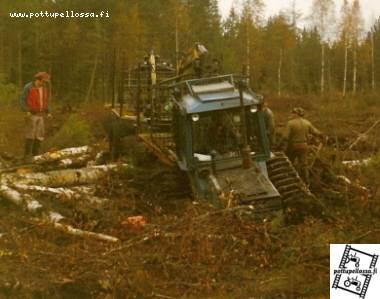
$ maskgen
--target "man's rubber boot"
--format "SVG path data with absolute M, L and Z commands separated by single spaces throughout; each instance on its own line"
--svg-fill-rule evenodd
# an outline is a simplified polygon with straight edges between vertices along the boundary
M 34 142 L 34 140 L 32 139 L 26 139 L 25 142 L 24 157 L 24 161 L 27 163 L 31 160 L 33 152 Z
M 33 145 L 33 147 L 32 152 L 33 156 L 37 156 L 39 154 L 41 143 L 41 141 L 37 139 L 35 139 Z

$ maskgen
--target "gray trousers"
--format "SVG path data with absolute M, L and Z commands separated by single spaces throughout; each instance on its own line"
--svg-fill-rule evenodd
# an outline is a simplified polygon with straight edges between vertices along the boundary
M 44 120 L 43 116 L 37 115 L 30 115 L 25 118 L 26 123 L 26 128 L 25 135 L 26 139 L 36 139 L 40 141 L 44 140 L 45 134 L 45 129 Z

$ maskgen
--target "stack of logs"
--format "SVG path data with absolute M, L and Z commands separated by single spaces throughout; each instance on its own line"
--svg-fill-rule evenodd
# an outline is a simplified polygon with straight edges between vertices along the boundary
M 65 217 L 60 213 L 49 208 L 43 205 L 43 198 L 53 198 L 61 202 L 84 201 L 88 202 L 92 206 L 98 207 L 105 203 L 108 199 L 95 196 L 95 191 L 94 184 L 100 180 L 104 179 L 112 173 L 127 169 L 129 166 L 125 164 L 99 164 L 101 153 L 97 153 L 93 147 L 87 146 L 82 147 L 70 148 L 52 152 L 48 152 L 33 158 L 30 164 L 0 169 L 0 199 L 8 201 L 29 213 L 32 221 L 47 224 L 61 231 L 74 235 L 82 237 L 87 237 L 110 242 L 118 242 L 119 240 L 115 237 L 100 233 L 79 229 L 69 224 Z

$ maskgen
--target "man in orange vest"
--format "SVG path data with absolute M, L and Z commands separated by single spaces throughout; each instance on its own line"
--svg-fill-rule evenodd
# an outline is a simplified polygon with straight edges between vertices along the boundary
M 20 100 L 22 110 L 26 112 L 26 137 L 24 157 L 29 158 L 33 156 L 38 155 L 41 142 L 45 136 L 44 116 L 46 115 L 50 118 L 49 109 L 49 91 L 47 86 L 50 79 L 49 73 L 44 72 L 38 72 L 34 77 L 33 81 L 25 85 Z

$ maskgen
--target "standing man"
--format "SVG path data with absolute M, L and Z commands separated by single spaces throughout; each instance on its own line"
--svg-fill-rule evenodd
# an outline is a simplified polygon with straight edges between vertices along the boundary
M 309 182 L 309 175 L 307 162 L 308 146 L 308 135 L 311 134 L 323 138 L 323 134 L 311 124 L 312 123 L 304 118 L 304 111 L 302 107 L 297 107 L 292 110 L 293 116 L 295 117 L 288 121 L 287 126 L 287 131 L 286 136 L 288 143 L 287 151 L 287 155 L 293 164 L 296 158 L 299 164 L 299 169 L 301 177 L 302 177 L 307 185 Z
M 50 118 L 49 109 L 49 91 L 47 86 L 50 79 L 49 73 L 44 72 L 38 72 L 34 77 L 33 81 L 25 85 L 20 100 L 22 110 L 26 112 L 26 137 L 24 158 L 29 158 L 33 156 L 38 155 L 41 142 L 44 138 L 45 133 L 44 118 L 45 114 Z
M 274 115 L 272 111 L 268 106 L 267 100 L 265 98 L 262 100 L 262 104 L 263 110 L 262 108 L 264 119 L 265 124 L 267 131 L 267 135 L 269 143 L 271 149 L 271 151 L 274 146 L 276 141 L 275 122 L 275 120 Z

